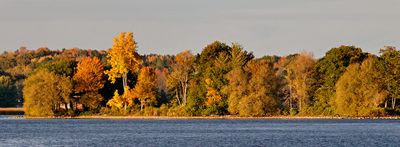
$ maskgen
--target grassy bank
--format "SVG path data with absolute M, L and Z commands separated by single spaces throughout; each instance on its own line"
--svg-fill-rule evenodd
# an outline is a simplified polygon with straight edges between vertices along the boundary
M 24 115 L 24 108 L 0 108 L 0 115 Z

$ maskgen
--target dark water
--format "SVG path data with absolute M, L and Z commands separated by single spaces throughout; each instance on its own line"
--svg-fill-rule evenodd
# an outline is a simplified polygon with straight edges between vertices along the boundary
M 146 120 L 105 120 L 75 119 L 44 119 L 39 120 L 25 119 L 13 119 L 0 117 L 0 146 L 400 146 L 400 120 L 286 120 L 282 119 L 258 120 Z

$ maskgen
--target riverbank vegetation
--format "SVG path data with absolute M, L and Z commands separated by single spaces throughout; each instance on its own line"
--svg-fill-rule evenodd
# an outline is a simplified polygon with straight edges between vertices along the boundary
M 115 38 L 111 49 L 103 50 L 80 49 L 78 48 L 55 50 L 44 48 L 33 50 L 22 47 L 16 51 L 8 51 L 0 55 L 0 107 L 24 106 L 26 116 L 74 116 L 103 115 L 170 116 L 221 116 L 226 115 L 241 116 L 390 116 L 399 114 L 400 110 L 396 101 L 400 96 L 400 52 L 394 47 L 386 46 L 381 49 L 379 55 L 363 52 L 361 48 L 353 46 L 341 46 L 330 49 L 321 59 L 315 59 L 311 53 L 304 52 L 283 56 L 268 55 L 257 58 L 238 43 L 227 44 L 216 41 L 205 46 L 200 53 L 194 54 L 190 51 L 186 50 L 176 55 L 141 55 L 137 53 L 137 44 L 131 32 L 118 34 Z

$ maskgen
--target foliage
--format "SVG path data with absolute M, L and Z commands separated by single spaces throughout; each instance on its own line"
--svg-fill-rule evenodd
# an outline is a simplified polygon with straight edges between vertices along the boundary
M 25 110 L 25 114 L 31 116 L 48 116 L 55 115 L 57 111 L 60 111 L 60 105 L 64 103 L 65 107 L 70 100 L 70 96 L 72 92 L 72 83 L 70 79 L 66 77 L 59 76 L 46 70 L 40 70 L 26 79 L 24 83 L 24 88 L 23 92 L 25 100 L 24 104 Z
M 10 76 L 4 75 L 0 75 L 0 107 L 14 107 L 17 103 L 16 99 L 17 93 L 16 88 Z
M 299 111 L 301 111 L 310 104 L 311 101 L 309 93 L 311 87 L 312 81 L 312 72 L 314 65 L 316 61 L 313 58 L 311 54 L 307 53 L 301 53 L 292 60 L 287 66 L 287 71 L 286 80 L 288 81 L 288 85 L 290 89 L 290 98 L 296 100 L 297 107 Z
M 191 53 L 190 51 L 184 51 L 178 54 L 177 54 L 175 59 L 176 63 L 175 63 L 171 66 L 173 70 L 169 75 L 168 78 L 167 86 L 169 91 L 174 92 L 174 96 L 176 97 L 179 104 L 186 105 L 189 85 L 189 81 L 191 80 L 193 71 L 194 71 L 194 57 Z
M 396 50 L 396 48 L 388 46 L 383 49 L 381 49 L 381 53 L 380 62 L 378 63 L 380 71 L 383 75 L 382 79 L 385 83 L 381 86 L 384 86 L 387 91 L 389 92 L 389 96 L 391 99 L 392 109 L 395 109 L 396 105 L 396 101 L 400 96 L 400 51 Z
M 312 95 L 314 103 L 313 105 L 315 114 L 331 115 L 335 113 L 335 111 L 331 104 L 333 98 L 335 94 L 335 85 L 337 81 L 341 76 L 349 65 L 353 63 L 360 63 L 369 55 L 362 52 L 361 48 L 357 48 L 353 46 L 341 46 L 337 48 L 333 48 L 327 52 L 325 56 L 317 61 L 314 67 L 313 77 L 315 78 L 312 89 L 313 92 Z
M 228 73 L 227 78 L 229 80 L 229 84 L 223 88 L 224 92 L 228 95 L 228 109 L 231 114 L 237 114 L 247 116 L 254 116 L 269 115 L 277 113 L 279 107 L 278 102 L 278 98 L 276 92 L 280 87 L 274 84 L 278 78 L 276 77 L 272 67 L 270 66 L 266 60 L 257 60 L 259 61 L 252 60 L 242 69 L 239 68 L 235 69 Z
M 67 115 L 84 114 L 131 115 L 183 116 L 203 115 L 223 115 L 258 116 L 281 115 L 326 115 L 365 116 L 396 115 L 399 109 L 396 101 L 400 96 L 400 52 L 393 47 L 388 46 L 381 50 L 380 57 L 365 53 L 359 48 L 352 46 L 342 46 L 329 50 L 326 55 L 316 61 L 311 54 L 305 53 L 293 54 L 285 56 L 268 55 L 255 59 L 252 53 L 247 51 L 238 43 L 227 44 L 217 41 L 211 43 L 204 47 L 200 54 L 194 55 L 189 51 L 184 51 L 176 55 L 139 55 L 136 50 L 137 46 L 132 33 L 128 32 L 115 37 L 112 48 L 108 50 L 97 50 L 74 48 L 55 50 L 51 50 L 45 47 L 34 50 L 22 47 L 15 51 L 8 51 L 0 54 L 0 107 L 15 106 L 21 103 L 24 98 L 27 115 Z
M 140 102 L 140 110 L 142 111 L 145 105 L 153 104 L 157 102 L 157 88 L 155 82 L 156 76 L 155 78 L 154 70 L 148 67 L 143 67 L 140 71 L 140 73 L 138 77 L 138 81 L 134 89 L 134 92 Z
M 343 75 L 338 81 L 336 85 L 336 89 L 335 104 L 337 113 L 342 115 L 353 116 L 372 116 L 378 110 L 380 105 L 384 102 L 387 92 L 380 85 L 381 79 L 380 81 L 381 76 L 376 66 L 378 61 L 374 58 L 370 58 L 366 60 L 361 64 L 357 63 L 351 64 Z
M 75 89 L 74 89 L 76 93 L 89 92 L 96 92 L 102 88 L 103 88 L 104 84 L 103 75 L 104 69 L 103 65 L 98 58 L 84 58 L 78 63 L 77 67 L 77 71 L 73 77 L 73 79 L 75 83 Z
M 129 71 L 133 71 L 134 72 L 138 70 L 141 63 L 140 57 L 139 56 L 136 51 L 137 45 L 135 44 L 137 44 L 134 40 L 132 31 L 127 33 L 123 32 L 119 34 L 119 37 L 114 37 L 113 45 L 112 49 L 108 51 L 108 59 L 107 61 L 111 64 L 112 68 L 109 70 L 105 72 L 108 76 L 112 83 L 115 83 L 117 77 L 118 78 L 123 77 L 124 81 L 124 87 L 127 86 L 126 81 L 127 75 Z
M 73 60 L 69 60 L 61 59 L 63 60 L 58 60 L 50 62 L 47 63 L 42 65 L 39 69 L 45 69 L 58 75 L 69 77 L 72 77 L 75 71 L 76 63 L 77 62 Z

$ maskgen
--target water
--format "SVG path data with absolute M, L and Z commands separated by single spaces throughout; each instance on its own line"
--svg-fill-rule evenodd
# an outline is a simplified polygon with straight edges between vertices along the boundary
M 400 120 L 291 120 L 277 119 L 255 120 L 195 120 L 103 120 L 99 119 L 95 120 L 87 119 L 13 119 L 0 117 L 0 146 L 186 146 L 299 146 L 400 146 Z

